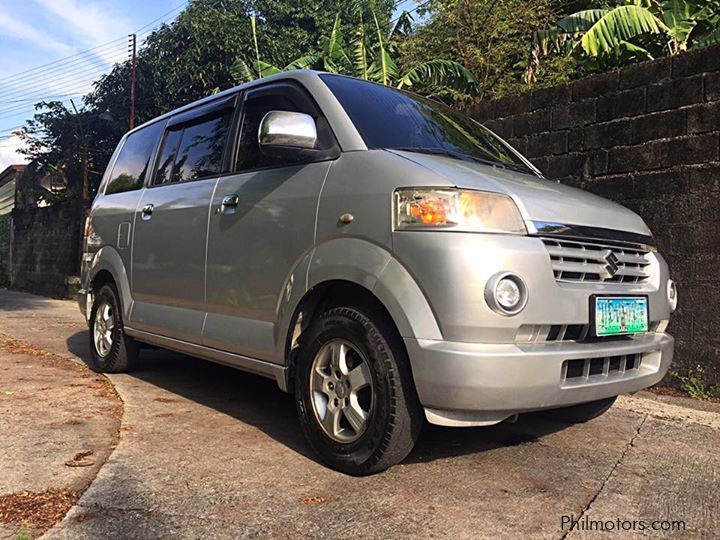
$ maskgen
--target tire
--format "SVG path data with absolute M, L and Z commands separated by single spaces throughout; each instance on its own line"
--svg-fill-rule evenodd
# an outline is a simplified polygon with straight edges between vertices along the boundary
M 101 373 L 120 373 L 130 371 L 136 362 L 139 352 L 139 345 L 124 333 L 124 329 L 118 294 L 114 285 L 109 284 L 102 286 L 94 297 L 89 322 L 89 342 L 91 355 L 88 365 L 92 370 Z M 99 338 L 96 334 L 105 328 L 105 339 Z M 100 327 L 96 327 L 98 317 L 102 320 Z
M 295 371 L 295 395 L 297 408 L 303 432 L 310 445 L 327 465 L 346 474 L 361 476 L 380 472 L 402 461 L 412 450 L 424 422 L 424 413 L 417 396 L 406 353 L 399 335 L 383 313 L 368 307 L 340 307 L 327 310 L 314 320 L 301 337 L 300 348 Z M 343 357 L 346 369 L 333 372 L 342 362 L 332 367 L 336 356 Z M 340 402 L 332 412 L 331 402 Z M 365 414 L 365 421 L 357 411 L 361 409 Z M 328 389 L 332 383 L 337 383 L 333 391 Z M 334 421 L 338 408 L 343 408 Z M 365 428 L 356 429 L 362 422 Z M 327 401 L 323 416 L 323 402 Z
M 609 398 L 599 400 L 567 407 L 549 410 L 543 413 L 544 416 L 550 419 L 565 423 L 573 424 L 586 422 L 602 415 L 610 409 L 617 399 L 617 395 Z

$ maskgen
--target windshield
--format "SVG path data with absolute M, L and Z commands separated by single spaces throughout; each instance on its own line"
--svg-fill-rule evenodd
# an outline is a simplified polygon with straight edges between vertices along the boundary
M 535 174 L 504 142 L 478 123 L 445 105 L 419 96 L 366 81 L 336 75 L 322 74 L 321 78 L 334 94 L 358 130 L 368 148 L 401 150 L 446 155 L 454 158 L 474 161 L 501 166 L 526 173 Z

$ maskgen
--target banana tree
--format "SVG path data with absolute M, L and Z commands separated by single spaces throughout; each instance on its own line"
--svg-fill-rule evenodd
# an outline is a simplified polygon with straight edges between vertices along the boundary
M 595 59 L 612 58 L 619 64 L 628 63 L 640 59 L 651 59 L 663 55 L 676 55 L 690 47 L 704 45 L 720 41 L 720 32 L 717 28 L 720 21 L 720 0 L 622 0 L 612 7 L 583 10 L 563 17 L 553 27 L 537 31 L 533 38 L 533 45 L 525 77 L 529 84 L 534 82 L 541 55 L 557 54 L 566 56 L 573 55 L 587 61 Z
M 388 33 L 383 31 L 375 13 L 371 11 L 368 18 L 361 14 L 353 37 L 346 46 L 339 16 L 337 17 L 329 34 L 320 39 L 320 49 L 295 60 L 283 68 L 276 67 L 262 61 L 257 46 L 255 20 L 250 20 L 255 46 L 256 58 L 251 62 L 241 59 L 237 60 L 229 70 L 239 83 L 294 69 L 318 69 L 333 73 L 349 75 L 399 88 L 418 86 L 426 88 L 447 88 L 472 94 L 477 91 L 477 80 L 472 72 L 457 62 L 443 59 L 432 59 L 403 69 L 396 59 L 395 38 L 407 30 L 408 16 L 401 16 L 392 30 Z

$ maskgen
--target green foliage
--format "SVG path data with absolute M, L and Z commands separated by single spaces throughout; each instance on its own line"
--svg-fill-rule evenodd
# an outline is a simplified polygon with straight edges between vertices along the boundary
M 330 31 L 339 11 L 348 22 L 343 31 L 350 30 L 358 19 L 356 3 L 342 0 L 191 0 L 188 6 L 172 23 L 163 25 L 151 34 L 139 48 L 137 63 L 137 93 L 136 124 L 140 124 L 177 107 L 234 85 L 236 80 L 249 79 L 248 72 L 257 72 L 258 67 L 267 75 L 275 63 L 282 65 L 296 59 L 293 67 L 307 67 L 314 59 L 298 57 L 319 45 L 321 37 Z M 118 64 L 95 84 L 94 90 L 84 98 L 85 108 L 76 113 L 59 102 L 38 104 L 38 112 L 25 128 L 28 156 L 33 161 L 27 172 L 35 181 L 48 171 L 65 176 L 68 184 L 67 198 L 77 198 L 82 191 L 82 165 L 85 154 L 88 162 L 90 196 L 96 188 L 117 143 L 129 126 L 130 62 L 126 61 Z M 383 28 L 389 32 L 393 0 L 368 0 L 377 13 Z M 52 202 L 61 197 L 44 191 L 33 181 L 27 195 L 29 200 Z M 268 62 L 259 65 L 252 60 L 245 66 L 235 64 L 237 58 L 256 58 L 260 49 Z M 264 31 L 256 34 L 257 42 L 253 38 L 250 23 L 254 16 Z
M 31 534 L 25 530 L 21 528 L 16 531 L 14 540 L 32 540 L 32 537 L 33 538 Z
M 458 62 L 441 59 L 433 59 L 415 64 L 404 70 L 397 56 L 397 41 L 405 36 L 406 23 L 401 24 L 403 17 L 399 18 L 398 22 L 389 33 L 373 9 L 366 11 L 360 6 L 357 13 L 359 20 L 352 34 L 352 39 L 347 45 L 341 15 L 337 15 L 328 34 L 320 38 L 319 51 L 307 54 L 291 62 L 282 69 L 263 61 L 258 48 L 252 62 L 242 58 L 235 61 L 229 70 L 239 83 L 288 70 L 312 68 L 349 75 L 400 88 L 405 87 L 420 86 L 426 90 L 446 88 L 471 93 L 476 93 L 476 80 L 474 74 Z M 258 43 L 258 33 L 254 17 L 251 21 L 251 31 L 254 43 Z
M 20 135 L 25 144 L 22 152 L 32 159 L 22 176 L 21 183 L 23 187 L 18 201 L 21 206 L 40 203 L 51 204 L 68 199 L 78 199 L 83 191 L 85 163 L 90 183 L 97 185 L 104 171 L 104 167 L 118 140 L 115 129 L 117 121 L 107 113 L 100 111 L 92 111 L 86 108 L 79 110 L 67 108 L 62 102 L 40 102 L 36 107 L 39 111 L 26 125 Z M 54 193 L 41 186 L 39 181 L 48 176 L 56 176 L 64 179 L 67 187 L 64 192 Z M 92 165 L 99 162 L 100 166 Z
M 712 395 L 708 387 L 704 369 L 704 367 L 698 364 L 693 368 L 688 371 L 687 375 L 681 375 L 673 371 L 673 375 L 680 381 L 680 385 L 683 391 L 687 392 L 690 397 L 703 400 L 710 398 Z
M 522 77 L 527 59 L 527 44 L 534 32 L 549 25 L 557 19 L 556 0 L 435 0 L 427 5 L 423 13 L 426 21 L 418 26 L 411 34 L 398 41 L 399 60 L 402 65 L 412 66 L 438 57 L 455 60 L 472 72 L 478 82 L 477 95 L 466 92 L 450 91 L 443 93 L 434 92 L 436 96 L 463 108 L 482 99 L 492 99 L 526 90 Z M 552 76 L 548 83 L 561 82 L 566 79 L 572 67 L 570 62 L 558 62 L 547 70 Z
M 526 82 L 532 83 L 536 81 L 541 55 L 575 56 L 579 64 L 590 71 L 600 71 L 638 61 L 678 54 L 690 48 L 720 42 L 720 0 L 616 0 L 612 2 L 588 2 L 588 9 L 582 9 L 559 19 L 553 26 L 539 30 L 534 34 L 532 51 L 525 74 Z

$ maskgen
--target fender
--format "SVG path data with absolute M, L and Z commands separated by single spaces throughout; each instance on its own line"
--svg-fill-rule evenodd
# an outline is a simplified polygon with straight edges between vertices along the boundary
M 111 246 L 105 245 L 95 255 L 88 276 L 88 284 L 92 282 L 100 271 L 105 270 L 111 273 L 114 280 L 120 296 L 121 307 L 123 314 L 123 320 L 128 321 L 133 302 L 129 280 L 125 266 L 118 252 Z
M 423 292 L 404 266 L 383 247 L 363 239 L 343 237 L 331 240 L 318 246 L 299 263 L 288 280 L 285 291 L 278 310 L 278 355 L 282 359 L 293 315 L 307 292 L 314 287 L 328 281 L 339 280 L 351 282 L 363 287 L 375 295 L 388 311 L 402 336 L 419 339 L 440 340 L 442 336 L 435 316 Z

